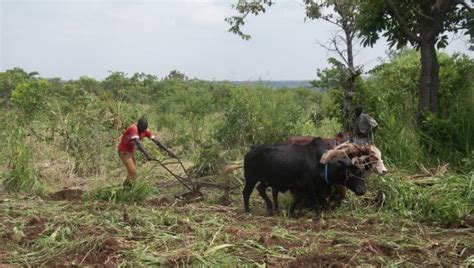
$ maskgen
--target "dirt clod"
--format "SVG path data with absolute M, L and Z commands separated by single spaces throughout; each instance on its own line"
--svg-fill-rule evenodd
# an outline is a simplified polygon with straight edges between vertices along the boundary
M 344 267 L 346 263 L 350 260 L 350 256 L 330 255 L 314 255 L 312 256 L 308 256 L 300 257 L 288 263 L 287 267 L 292 267 L 296 268 L 303 267 L 331 267 L 333 268 Z M 355 263 L 350 263 L 353 264 Z
M 45 229 L 45 221 L 44 219 L 35 217 L 35 218 L 30 219 L 27 225 L 25 233 L 26 235 L 26 239 L 31 240 L 33 240 L 40 236 L 41 234 Z
M 81 259 L 83 265 L 94 264 L 100 264 L 106 267 L 117 267 L 117 258 L 116 253 L 121 250 L 120 243 L 115 239 L 110 237 L 106 238 L 99 248 L 95 252 L 91 252 L 90 254 L 86 256 L 81 258 L 77 258 L 77 260 Z
M 195 202 L 203 199 L 203 195 L 202 192 L 196 189 L 190 192 L 185 193 L 183 194 L 177 195 L 174 197 L 182 202 L 187 203 Z
M 160 207 L 171 205 L 173 202 L 174 201 L 169 198 L 165 197 L 161 197 L 163 198 L 158 198 L 150 199 L 148 202 L 149 204 L 153 206 Z
M 76 188 L 66 188 L 62 190 L 54 193 L 50 195 L 51 198 L 55 200 L 66 200 L 70 201 L 75 200 L 81 200 L 84 192 L 83 190 Z
M 220 197 L 219 196 L 218 203 L 223 206 L 227 206 L 231 205 L 232 201 L 229 196 L 230 195 L 224 195 Z

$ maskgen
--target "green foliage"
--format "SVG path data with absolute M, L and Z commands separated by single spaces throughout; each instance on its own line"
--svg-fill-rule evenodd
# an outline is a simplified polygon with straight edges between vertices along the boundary
M 300 108 L 290 101 L 292 97 L 289 92 L 279 91 L 274 92 L 270 89 L 260 88 L 253 90 L 245 89 L 241 88 L 232 92 L 229 105 L 224 113 L 224 121 L 218 128 L 216 134 L 216 139 L 229 147 L 240 145 L 244 147 L 253 144 L 268 144 L 277 143 L 285 138 L 294 134 L 295 126 L 301 116 L 301 112 Z
M 47 80 L 47 95 L 42 95 L 40 106 L 29 105 L 36 115 L 27 128 L 18 124 L 30 118 L 20 105 L 1 108 L 0 123 L 7 130 L 0 132 L 0 167 L 2 182 L 10 192 L 45 193 L 47 185 L 52 188 L 79 185 L 87 189 L 83 202 L 60 202 L 47 199 L 9 197 L 0 201 L 0 209 L 7 217 L 3 225 L 7 231 L 6 247 L 0 249 L 9 253 L 5 260 L 11 265 L 48 265 L 50 260 L 65 259 L 73 265 L 93 265 L 86 256 L 102 256 L 119 261 L 119 265 L 166 265 L 178 263 L 197 265 L 256 265 L 262 262 L 261 255 L 274 262 L 307 255 L 315 248 L 324 248 L 326 241 L 339 240 L 350 229 L 353 235 L 343 243 L 357 250 L 368 243 L 367 235 L 377 237 L 377 242 L 389 241 L 403 257 L 410 260 L 413 247 L 425 249 L 431 235 L 418 236 L 420 228 L 429 229 L 439 225 L 465 225 L 471 220 L 473 197 L 473 167 L 471 117 L 472 83 L 469 76 L 472 66 L 470 58 L 441 56 L 440 114 L 427 116 L 424 132 L 416 128 L 415 121 L 419 61 L 416 52 L 408 51 L 393 56 L 390 62 L 379 66 L 358 82 L 355 100 L 380 122 L 376 141 L 389 165 L 390 174 L 384 177 L 373 176 L 367 179 L 369 192 L 361 198 L 350 195 L 341 208 L 323 215 L 333 221 L 342 223 L 320 232 L 304 232 L 301 228 L 326 226 L 325 222 L 296 219 L 286 216 L 276 217 L 269 237 L 267 228 L 261 227 L 265 220 L 258 216 L 241 218 L 235 208 L 240 208 L 241 194 L 237 188 L 229 194 L 234 206 L 228 210 L 213 203 L 222 192 L 205 188 L 205 201 L 188 206 L 167 206 L 168 198 L 148 199 L 158 194 L 168 196 L 183 190 L 180 185 L 153 163 L 143 164 L 137 152 L 138 181 L 128 190 L 115 183 L 123 180 L 125 171 L 117 155 L 116 147 L 123 130 L 144 114 L 156 136 L 177 152 L 192 175 L 215 175 L 222 171 L 222 166 L 232 161 L 241 161 L 250 144 L 277 143 L 291 135 L 333 136 L 341 127 L 337 122 L 341 93 L 329 69 L 323 92 L 316 92 L 306 89 L 287 89 L 251 88 L 227 83 L 174 79 L 157 80 L 154 76 L 135 74 L 131 77 L 122 73 L 114 74 L 105 82 L 87 78 L 69 81 L 54 79 Z M 410 180 L 405 177 L 416 168 L 417 162 L 439 165 L 439 161 L 450 162 L 450 171 L 464 173 Z M 46 218 L 41 234 L 28 240 L 31 218 Z M 346 248 L 333 247 L 323 255 L 354 257 Z M 399 264 L 399 258 L 373 256 L 374 263 L 384 265 Z M 450 234 L 443 247 L 462 249 Z M 158 149 L 145 140 L 144 147 L 159 159 Z M 232 177 L 212 176 L 216 180 L 235 179 L 241 183 L 241 175 L 237 171 Z M 42 79 L 30 78 L 17 85 L 31 85 Z M 255 234 L 260 232 L 264 235 L 242 240 L 242 234 Z M 263 207 L 255 206 L 257 216 L 264 213 Z M 285 241 L 292 247 L 282 248 L 279 241 Z M 457 263 L 470 263 L 458 255 Z M 458 238 L 467 241 L 470 237 L 463 233 Z M 170 250 L 164 253 L 160 250 L 165 244 Z M 53 169 L 67 169 L 67 175 Z M 452 253 L 448 252 L 445 257 L 452 261 Z M 374 219 L 381 222 L 378 226 L 370 222 Z M 398 174 L 400 168 L 411 169 Z M 21 239 L 17 243 L 9 237 Z M 439 254 L 439 246 L 432 253 Z M 47 177 L 55 171 L 53 179 Z M 57 155 L 45 161 L 53 153 Z M 315 243 L 299 243 L 307 240 Z
M 472 74 L 474 71 L 474 61 L 465 56 L 455 55 L 451 57 L 442 54 L 439 56 L 441 68 L 440 73 L 441 85 L 439 95 L 439 100 L 438 113 L 434 114 L 427 114 L 422 123 L 422 128 L 425 140 L 424 144 L 427 148 L 429 153 L 440 157 L 443 156 L 450 159 L 453 164 L 463 167 L 467 171 L 474 169 L 472 161 L 465 161 L 462 159 L 472 158 L 474 139 L 474 81 Z
M 270 7 L 274 4 L 274 0 L 264 0 L 254 1 L 240 0 L 232 7 L 240 14 L 238 15 L 225 18 L 225 21 L 230 24 L 231 27 L 227 30 L 230 32 L 239 35 L 242 39 L 246 40 L 250 40 L 251 36 L 242 32 L 241 28 L 245 23 L 245 17 L 249 14 L 257 15 L 266 12 L 266 6 Z
M 226 83 L 178 79 L 166 79 L 159 81 L 156 77 L 142 74 L 127 75 L 123 73 L 112 73 L 104 82 L 84 77 L 77 80 L 63 81 L 57 79 L 45 80 L 31 77 L 17 85 L 14 107 L 7 108 L 1 120 L 12 121 L 7 114 L 20 112 L 19 118 L 26 119 L 26 111 L 36 114 L 25 135 L 30 135 L 27 141 L 36 146 L 29 147 L 29 160 L 34 159 L 38 148 L 52 148 L 52 151 L 63 153 L 74 165 L 74 175 L 88 179 L 103 176 L 114 176 L 123 170 L 117 156 L 116 149 L 119 137 L 124 129 L 143 115 L 147 117 L 156 136 L 182 157 L 193 162 L 195 172 L 202 175 L 217 173 L 226 162 L 239 160 L 251 144 L 273 144 L 293 135 L 333 136 L 339 129 L 341 94 L 339 70 L 328 69 L 318 72 L 321 78 L 315 83 L 324 91 L 316 92 L 306 89 L 289 89 L 275 90 L 263 87 L 253 88 Z M 358 81 L 355 102 L 364 105 L 367 112 L 376 118 L 380 125 L 376 135 L 376 143 L 382 150 L 384 158 L 391 168 L 397 167 L 415 169 L 418 163 L 431 164 L 450 162 L 451 168 L 466 171 L 472 170 L 472 102 L 472 81 L 469 75 L 472 71 L 472 60 L 465 57 L 440 55 L 441 72 L 440 107 L 439 114 L 426 117 L 424 129 L 420 132 L 415 123 L 419 62 L 419 56 L 413 51 L 392 54 L 391 61 L 381 65 L 371 71 L 367 77 Z M 30 175 L 24 177 L 38 178 L 34 162 L 30 160 Z M 154 156 L 160 154 L 154 146 L 150 148 L 145 140 L 145 146 Z M 6 174 L 12 170 L 4 164 Z M 5 163 L 8 159 L 4 157 L 0 163 Z
M 416 125 L 415 117 L 417 109 L 416 103 L 417 97 L 419 58 L 415 51 L 408 51 L 391 57 L 391 63 L 381 64 L 371 71 L 371 75 L 366 81 L 362 83 L 355 95 L 355 103 L 362 104 L 365 111 L 375 118 L 380 124 L 375 136 L 375 142 L 380 147 L 386 159 L 391 163 L 400 167 L 415 168 L 417 161 L 422 161 L 425 159 L 423 150 L 420 147 L 420 141 L 419 132 Z
M 177 70 L 172 70 L 166 78 L 165 76 L 165 79 L 172 80 L 187 80 L 187 78 L 185 74 L 180 72 Z
M 458 6 L 461 3 L 445 1 L 441 4 L 430 2 L 406 0 L 391 1 L 377 0 L 367 0 L 361 1 L 360 8 L 360 14 L 357 18 L 358 21 L 357 26 L 361 32 L 364 44 L 372 46 L 381 36 L 387 37 L 388 42 L 391 47 L 395 46 L 399 48 L 405 47 L 409 43 L 416 46 L 420 41 L 417 39 L 426 31 L 434 28 L 434 31 L 429 33 L 435 36 L 438 41 L 437 45 L 439 49 L 445 47 L 448 43 L 448 37 L 446 32 L 452 32 L 456 33 L 462 29 L 467 29 L 472 22 L 470 16 L 469 10 L 463 6 Z
M 194 164 L 192 171 L 197 177 L 201 176 L 212 175 L 221 172 L 224 166 L 230 162 L 235 156 L 231 150 L 227 150 L 215 141 L 214 140 L 207 143 L 200 144 L 200 146 L 196 147 L 194 156 L 192 160 Z
M 8 165 L 8 171 L 1 174 L 3 181 L 3 185 L 6 191 L 11 192 L 21 192 L 37 194 L 44 194 L 48 188 L 33 165 L 32 150 L 25 144 L 26 138 L 25 140 L 26 133 L 24 129 L 20 128 L 11 128 L 11 129 L 5 141 L 6 149 L 4 149 L 8 160 L 7 167 Z
M 355 95 L 355 102 L 364 105 L 366 111 L 378 121 L 380 126 L 376 134 L 376 143 L 380 146 L 385 157 L 392 163 L 400 167 L 415 168 L 417 162 L 431 161 L 433 163 L 449 161 L 456 167 L 460 167 L 464 170 L 469 170 L 465 165 L 470 161 L 462 161 L 471 155 L 474 132 L 472 128 L 474 115 L 472 112 L 474 84 L 470 75 L 474 62 L 468 58 L 455 55 L 451 57 L 440 53 L 440 66 L 441 86 L 438 100 L 440 112 L 436 115 L 427 116 L 421 129 L 416 123 L 417 105 L 417 93 L 419 85 L 418 73 L 420 68 L 419 55 L 414 51 L 409 50 L 392 55 L 391 62 L 380 65 L 371 71 L 371 76 L 362 83 Z
M 112 186 L 100 189 L 87 193 L 86 198 L 88 200 L 96 200 L 105 201 L 113 203 L 138 203 L 142 202 L 154 194 L 158 194 L 157 190 L 148 180 L 144 179 L 140 179 L 135 181 L 129 190 L 121 186 Z
M 108 117 L 104 118 L 97 117 L 98 114 L 104 114 L 108 110 L 110 111 L 107 106 L 103 107 L 103 103 L 95 101 L 86 105 L 81 109 L 68 114 L 60 124 L 58 130 L 61 134 L 61 138 L 60 143 L 63 149 L 74 159 L 75 163 L 74 171 L 80 176 L 95 175 L 105 172 L 107 167 L 111 165 L 110 160 L 111 156 L 117 151 L 110 148 L 116 148 L 117 138 L 121 135 L 116 120 L 133 122 L 131 119 L 126 118 L 134 114 L 137 119 L 140 113 L 128 113 L 127 117 L 123 118 L 112 113 Z M 120 125 L 126 127 L 127 125 L 121 123 Z
M 315 87 L 320 89 L 324 91 L 328 91 L 332 89 L 338 89 L 342 90 L 343 80 L 343 76 L 338 68 L 334 67 L 332 68 L 318 69 L 317 72 L 317 78 L 319 79 L 311 81 L 311 84 Z
M 10 104 L 10 100 L 12 91 L 21 83 L 29 81 L 33 77 L 39 73 L 35 72 L 28 73 L 20 68 L 14 68 L 0 73 L 0 95 L 6 105 Z
M 48 84 L 46 80 L 39 79 L 28 82 L 23 82 L 17 85 L 13 91 L 11 98 L 13 103 L 26 115 L 31 118 L 33 116 L 37 113 L 42 111 L 45 106 L 45 99 L 47 96 Z

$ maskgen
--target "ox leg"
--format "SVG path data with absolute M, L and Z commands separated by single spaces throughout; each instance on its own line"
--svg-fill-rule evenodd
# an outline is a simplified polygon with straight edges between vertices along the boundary
M 257 180 L 247 180 L 246 178 L 245 186 L 243 190 L 244 208 L 244 209 L 246 213 L 250 213 L 249 204 L 249 199 L 252 192 L 257 182 Z
M 267 196 L 266 191 L 268 185 L 262 182 L 257 186 L 257 189 L 260 195 L 264 200 L 266 204 L 267 212 L 270 215 L 274 214 L 273 213 L 273 205 L 269 197 Z
M 293 195 L 293 201 L 290 206 L 289 211 L 290 214 L 294 214 L 294 211 L 297 205 L 301 202 L 303 198 L 303 194 L 300 192 L 293 191 L 292 193 Z
M 317 217 L 319 217 L 321 213 L 321 204 L 318 196 L 316 193 L 316 191 L 314 183 L 310 183 L 308 186 L 308 195 L 310 203 L 310 207 L 311 205 L 313 207 Z
M 278 195 L 279 191 L 274 188 L 272 188 L 272 195 L 273 199 L 274 211 L 278 211 L 279 209 L 278 199 Z

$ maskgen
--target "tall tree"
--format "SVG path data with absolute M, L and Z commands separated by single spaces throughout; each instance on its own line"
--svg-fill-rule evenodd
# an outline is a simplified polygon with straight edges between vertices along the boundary
M 336 53 L 339 59 L 333 58 L 327 60 L 340 71 L 343 83 L 341 86 L 344 88 L 342 104 L 342 120 L 344 132 L 351 131 L 351 120 L 353 96 L 354 96 L 357 77 L 361 74 L 361 67 L 354 64 L 354 41 L 356 40 L 358 32 L 356 26 L 356 18 L 358 13 L 357 4 L 357 0 L 327 0 L 323 1 L 305 0 L 306 10 L 306 16 L 311 19 L 322 19 L 337 26 L 342 31 L 342 35 L 338 34 L 330 40 L 330 44 L 327 49 Z M 322 10 L 332 7 L 333 12 L 323 15 Z
M 395 46 L 399 48 L 410 44 L 420 51 L 421 59 L 421 69 L 418 108 L 420 115 L 428 111 L 433 113 L 437 111 L 439 80 L 439 65 L 436 53 L 436 48 L 444 48 L 448 43 L 448 33 L 455 33 L 464 30 L 473 37 L 474 31 L 474 16 L 471 5 L 461 0 L 361 0 L 360 14 L 357 25 L 363 38 L 363 44 L 372 46 L 379 38 L 381 34 L 386 37 L 391 47 Z
M 319 1 L 313 0 L 303 0 L 306 11 L 306 18 L 311 19 L 321 19 L 335 25 L 341 30 L 342 34 L 335 35 L 330 41 L 329 46 L 323 45 L 323 47 L 335 53 L 338 58 L 329 58 L 328 61 L 330 63 L 340 71 L 342 84 L 341 86 L 344 90 L 342 104 L 342 118 L 343 128 L 346 132 L 350 130 L 351 121 L 352 101 L 355 90 L 355 82 L 357 78 L 361 73 L 361 68 L 354 63 L 354 41 L 357 37 L 356 19 L 357 13 L 357 0 L 323 0 Z M 267 0 L 253 1 L 249 2 L 240 0 L 233 8 L 238 11 L 239 15 L 227 18 L 225 19 L 231 26 L 228 30 L 240 36 L 245 40 L 249 40 L 251 36 L 242 32 L 241 28 L 245 23 L 245 18 L 250 14 L 257 15 L 266 11 L 266 7 L 272 6 L 274 1 Z M 329 8 L 333 8 L 333 12 L 323 12 Z

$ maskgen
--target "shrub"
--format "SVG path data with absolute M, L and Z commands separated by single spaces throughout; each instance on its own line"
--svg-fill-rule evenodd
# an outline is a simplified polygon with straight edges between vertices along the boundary
M 39 175 L 32 162 L 33 160 L 31 149 L 25 144 L 25 131 L 21 128 L 11 128 L 10 134 L 6 140 L 7 149 L 6 151 L 8 159 L 7 170 L 6 172 L 2 174 L 3 179 L 3 184 L 6 190 L 10 192 L 21 192 L 39 194 L 44 194 L 47 189 L 46 185 Z
M 23 112 L 25 116 L 31 119 L 34 115 L 42 110 L 45 106 L 45 100 L 48 88 L 48 84 L 46 80 L 39 79 L 28 82 L 24 82 L 17 85 L 13 91 L 11 98 L 13 103 Z
M 251 144 L 266 144 L 277 143 L 289 136 L 295 134 L 295 126 L 301 116 L 302 111 L 295 103 L 290 93 L 281 91 L 273 91 L 267 88 L 258 88 L 253 90 L 241 88 L 231 92 L 231 97 L 229 105 L 224 113 L 223 123 L 217 129 L 215 137 L 226 146 L 231 148 L 235 146 L 239 146 L 246 147 Z

